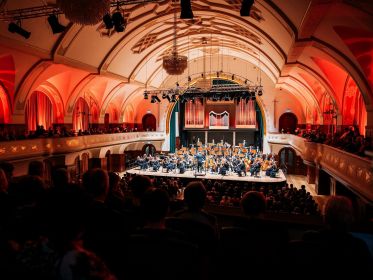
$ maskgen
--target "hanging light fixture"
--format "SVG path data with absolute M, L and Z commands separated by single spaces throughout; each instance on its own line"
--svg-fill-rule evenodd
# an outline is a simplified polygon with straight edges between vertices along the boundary
M 176 23 L 176 7 L 174 2 L 174 22 L 173 29 L 174 27 L 173 42 L 173 47 L 172 54 L 167 56 L 163 57 L 163 67 L 169 75 L 180 75 L 184 72 L 187 67 L 188 58 L 185 56 L 179 55 L 177 51 L 177 44 L 176 40 L 177 36 Z
M 194 86 L 195 87 L 205 92 L 211 91 L 210 90 L 212 85 L 212 81 L 211 78 L 209 79 L 206 78 L 206 52 L 207 38 L 202 36 L 201 43 L 203 47 L 203 72 L 201 76 L 202 78 L 197 81 Z
M 57 5 L 64 13 L 67 19 L 74 23 L 85 25 L 94 25 L 98 23 L 102 20 L 103 16 L 109 12 L 110 8 L 110 0 L 57 0 Z

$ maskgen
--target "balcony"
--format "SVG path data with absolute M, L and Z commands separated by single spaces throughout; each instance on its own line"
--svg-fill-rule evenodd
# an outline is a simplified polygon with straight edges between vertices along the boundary
M 372 161 L 327 145 L 307 141 L 304 138 L 289 134 L 267 134 L 267 140 L 269 144 L 277 144 L 290 146 L 299 152 L 305 163 L 309 165 L 317 165 L 338 180 L 347 185 L 355 192 L 372 202 L 373 200 L 373 170 Z
M 59 154 L 65 154 L 84 150 L 94 148 L 117 145 L 135 142 L 146 141 L 165 141 L 165 132 L 131 132 L 129 133 L 125 133 L 103 134 L 71 137 L 55 138 L 41 138 L 24 140 L 0 142 L 0 160 L 10 160 L 23 159 L 41 156 L 47 156 Z

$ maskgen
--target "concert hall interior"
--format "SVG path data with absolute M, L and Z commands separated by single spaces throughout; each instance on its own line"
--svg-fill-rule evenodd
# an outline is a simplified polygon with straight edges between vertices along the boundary
M 356 277 L 372 272 L 373 256 L 373 0 L 0 0 L 0 279 L 115 279 L 170 278 L 231 279 L 265 272 L 269 275 L 297 277 L 306 270 L 309 276 L 352 274 Z

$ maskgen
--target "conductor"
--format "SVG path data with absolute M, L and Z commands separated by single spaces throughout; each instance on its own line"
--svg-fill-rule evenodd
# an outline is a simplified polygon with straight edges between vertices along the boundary
M 203 165 L 203 159 L 204 159 L 202 154 L 200 153 L 202 152 L 198 152 L 195 156 L 197 161 L 197 171 L 200 172 L 202 171 Z

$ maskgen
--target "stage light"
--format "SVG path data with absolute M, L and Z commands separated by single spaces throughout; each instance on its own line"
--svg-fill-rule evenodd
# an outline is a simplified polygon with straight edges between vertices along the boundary
M 192 82 L 190 81 L 192 80 L 190 76 L 188 76 L 188 82 Z
M 220 75 L 219 70 L 217 73 L 217 77 L 221 76 Z
M 260 89 L 258 91 L 258 96 L 262 96 L 263 95 L 263 91 L 264 90 Z
M 148 99 L 148 92 L 145 91 L 144 94 L 144 99 Z
M 177 100 L 176 99 L 176 95 L 174 95 L 176 94 L 172 95 L 171 99 L 170 103 L 171 102 L 175 103 Z
M 250 12 L 253 4 L 254 4 L 254 0 L 242 0 L 242 3 L 240 13 L 241 16 L 250 16 Z
M 48 19 L 47 19 L 50 26 L 52 30 L 53 34 L 56 34 L 64 32 L 64 31 L 66 28 L 66 27 L 60 24 L 56 15 L 52 14 L 50 15 L 49 15 Z
M 193 19 L 194 16 L 193 13 L 191 5 L 191 0 L 181 0 L 180 3 L 181 12 L 180 15 L 180 19 Z
M 27 39 L 30 37 L 31 33 L 32 32 L 29 32 L 24 29 L 19 25 L 15 23 L 11 22 L 8 26 L 8 31 L 12 33 L 16 33 L 22 36 Z
M 231 78 L 232 78 L 233 81 L 235 79 L 235 75 L 233 73 Z
M 120 11 L 116 11 L 118 12 L 113 13 L 112 17 L 112 21 L 114 25 L 116 32 L 124 32 L 126 25 L 126 21 L 123 16 L 121 12 Z
M 115 26 L 114 25 L 112 18 L 110 14 L 107 14 L 103 16 L 103 21 L 105 25 L 105 28 L 107 29 L 111 29 Z

